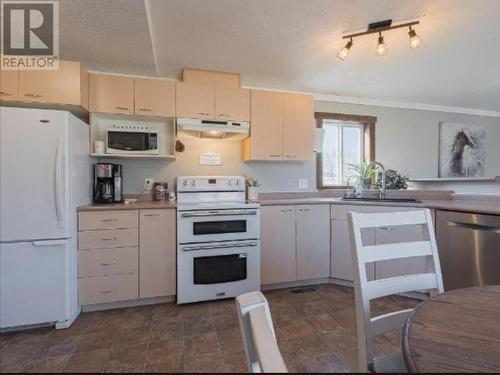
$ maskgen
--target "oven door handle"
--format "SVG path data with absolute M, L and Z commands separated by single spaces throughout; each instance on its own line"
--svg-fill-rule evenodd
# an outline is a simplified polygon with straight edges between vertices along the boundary
M 196 246 L 185 246 L 181 249 L 184 251 L 208 250 L 217 249 L 237 248 L 246 247 L 255 247 L 257 246 L 257 242 L 245 242 L 247 243 L 229 244 L 208 245 Z
M 257 215 L 257 211 L 251 210 L 253 211 L 241 210 L 227 210 L 223 211 L 202 211 L 196 212 L 182 213 L 181 215 L 183 218 L 198 217 L 224 216 L 238 216 Z

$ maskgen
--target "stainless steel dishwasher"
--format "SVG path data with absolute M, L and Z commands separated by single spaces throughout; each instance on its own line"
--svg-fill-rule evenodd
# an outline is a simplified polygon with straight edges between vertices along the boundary
M 436 215 L 436 222 L 437 242 L 442 271 L 445 290 L 478 286 L 500 284 L 500 216 L 475 214 L 469 213 L 452 212 L 437 210 Z

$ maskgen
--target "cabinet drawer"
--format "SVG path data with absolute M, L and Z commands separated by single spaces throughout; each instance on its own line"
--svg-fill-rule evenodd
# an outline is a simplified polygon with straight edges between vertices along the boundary
M 92 249 L 99 249 L 123 247 L 138 247 L 138 229 L 117 229 L 115 230 L 85 231 L 79 233 L 79 250 Z
M 79 277 L 81 278 L 127 274 L 136 274 L 138 271 L 138 247 L 127 247 L 125 248 L 90 250 L 79 251 Z
M 79 304 L 84 305 L 113 302 L 137 299 L 138 297 L 138 277 L 136 273 L 132 275 L 104 276 L 100 277 L 87 278 L 79 280 Z
M 79 230 L 82 231 L 90 230 L 113 229 L 138 228 L 138 210 L 132 210 L 128 211 L 109 211 L 87 212 L 79 212 Z

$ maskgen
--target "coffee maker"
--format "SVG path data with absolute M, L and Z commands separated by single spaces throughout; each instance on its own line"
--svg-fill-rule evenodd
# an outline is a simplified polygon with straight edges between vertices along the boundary
M 123 201 L 122 190 L 122 165 L 118 164 L 104 163 L 94 164 L 94 176 L 93 199 L 94 203 L 115 203 Z

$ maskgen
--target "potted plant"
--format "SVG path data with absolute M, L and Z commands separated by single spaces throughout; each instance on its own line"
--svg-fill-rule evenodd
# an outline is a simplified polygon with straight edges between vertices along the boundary
M 364 160 L 359 164 L 347 164 L 354 173 L 354 177 L 356 177 L 357 181 L 357 185 L 359 185 L 364 189 L 370 189 L 372 176 L 376 174 L 377 167 L 373 164 L 370 163 Z
M 247 177 L 246 179 L 247 191 L 247 199 L 252 202 L 254 202 L 258 201 L 258 187 L 261 185 L 258 181 L 251 177 Z

